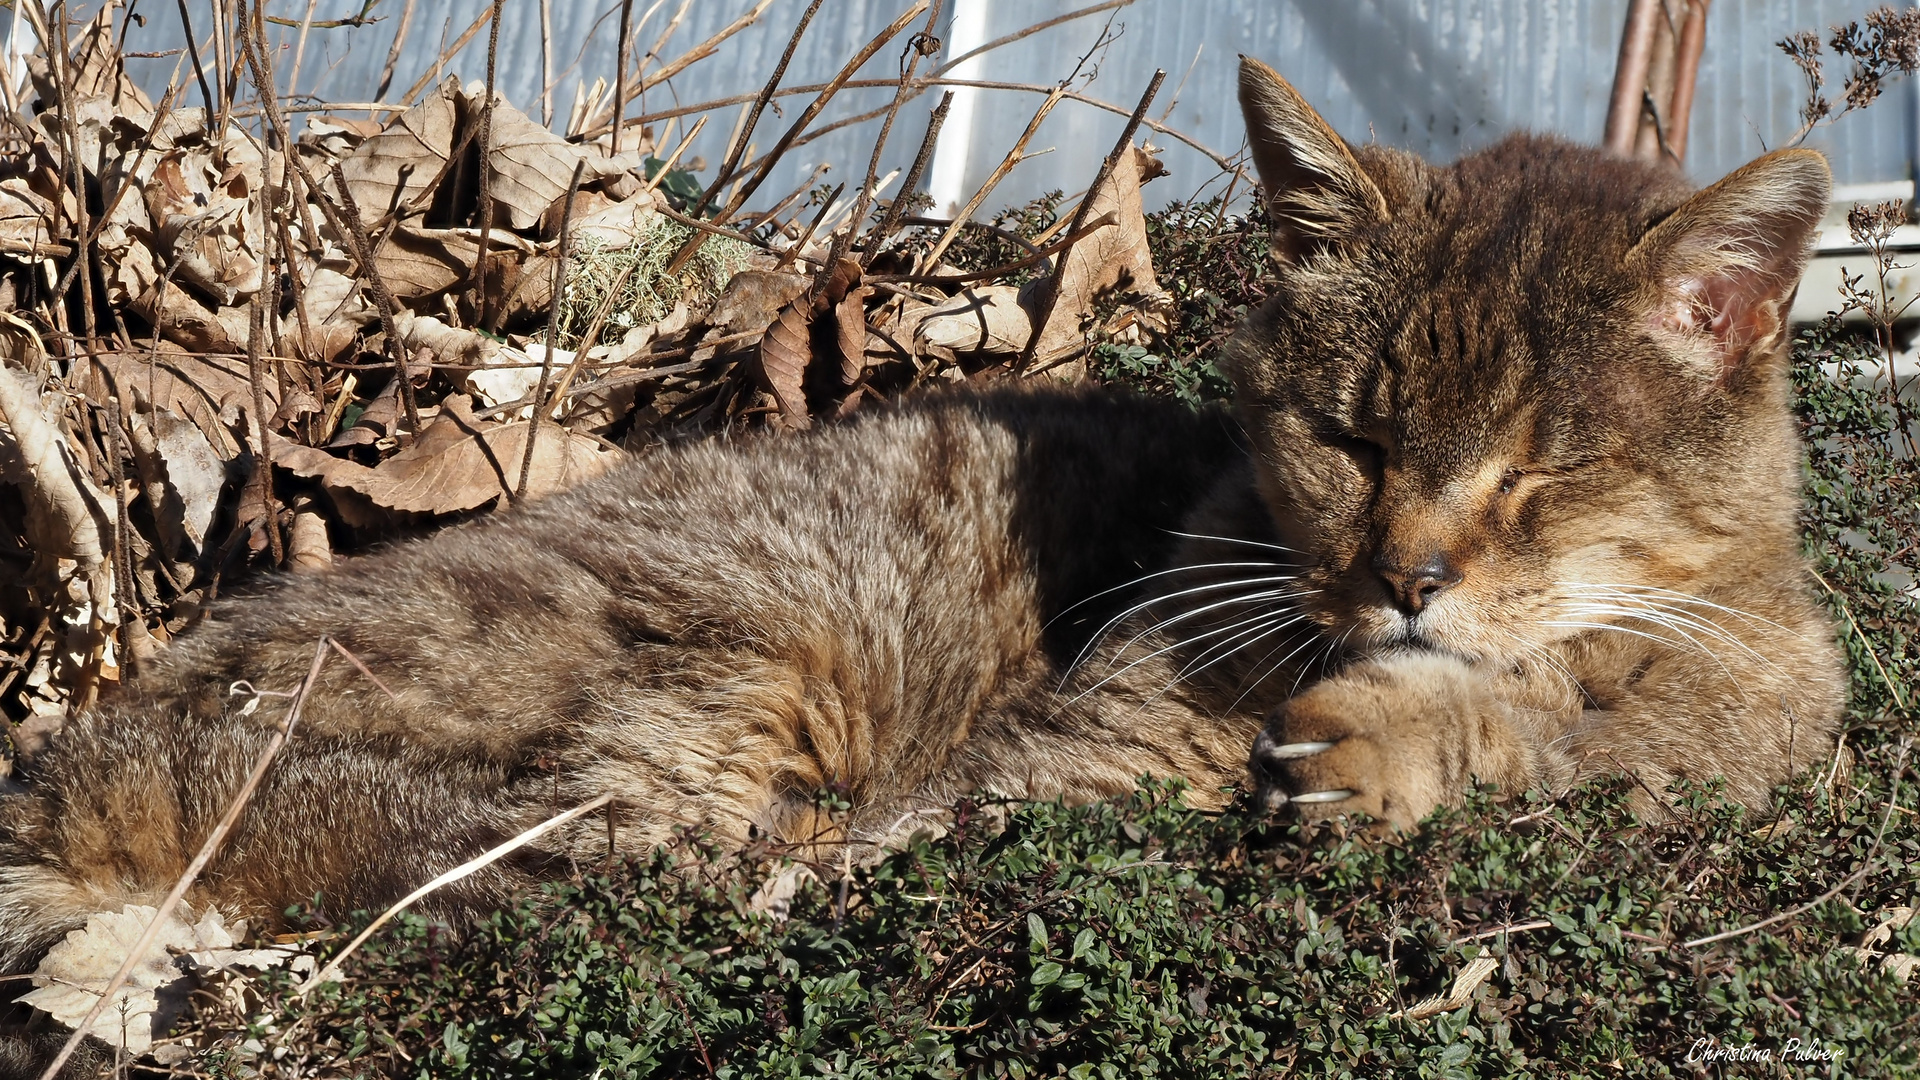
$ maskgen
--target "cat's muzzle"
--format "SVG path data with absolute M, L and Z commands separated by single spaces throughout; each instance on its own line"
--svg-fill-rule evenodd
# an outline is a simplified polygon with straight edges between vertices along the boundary
M 1324 741 L 1313 741 L 1278 744 L 1264 731 L 1257 736 L 1251 753 L 1250 770 L 1257 782 L 1255 803 L 1269 814 L 1288 804 L 1313 804 L 1339 801 L 1353 797 L 1354 791 L 1347 789 L 1335 789 L 1292 794 L 1285 791 L 1277 771 L 1267 767 L 1269 763 L 1311 757 L 1330 749 L 1336 744 Z

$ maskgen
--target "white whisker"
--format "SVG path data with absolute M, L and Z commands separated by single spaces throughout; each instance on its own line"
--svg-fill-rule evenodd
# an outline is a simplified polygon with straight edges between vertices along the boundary
M 1068 670 L 1077 669 L 1117 626 L 1133 616 L 1152 607 L 1184 596 L 1227 589 L 1294 581 L 1297 575 L 1274 575 L 1263 577 L 1234 579 L 1227 581 L 1210 583 L 1143 600 L 1111 617 L 1091 636 Z M 1243 602 L 1245 598 L 1231 598 L 1222 604 Z
M 1769 626 L 1799 636 L 1799 632 L 1769 619 L 1738 609 L 1733 608 L 1687 593 L 1655 586 L 1622 583 L 1555 582 L 1556 585 L 1580 589 L 1605 590 L 1620 590 L 1652 593 L 1679 602 L 1718 610 L 1748 621 Z
M 1101 597 L 1133 587 L 1151 579 L 1178 573 L 1215 569 L 1265 568 L 1291 567 L 1291 564 L 1272 561 L 1241 561 L 1232 562 L 1207 563 L 1173 567 L 1149 573 L 1085 597 L 1064 608 L 1045 624 L 1048 628 L 1056 621 L 1072 611 Z
M 1296 550 L 1283 545 L 1240 538 L 1191 533 L 1175 530 L 1164 530 L 1170 535 L 1189 539 L 1213 541 L 1259 547 L 1284 552 L 1290 554 L 1301 554 Z
M 1690 628 L 1739 649 L 1767 667 L 1773 667 L 1770 661 L 1723 627 L 1683 611 L 1678 611 L 1647 601 L 1621 597 L 1607 597 L 1617 602 L 1610 604 L 1596 603 L 1592 601 L 1577 601 L 1568 607 L 1569 614 L 1613 614 L 1663 625 L 1685 637 L 1702 651 L 1711 654 L 1711 650 L 1687 633 Z
M 1103 678 L 1062 705 L 1061 709 L 1073 705 L 1112 681 L 1140 666 L 1184 645 L 1196 643 L 1236 629 L 1241 623 L 1237 623 L 1205 631 L 1186 638 L 1179 639 L 1129 663 Z M 1128 647 L 1139 640 L 1142 633 L 1128 643 Z M 1125 655 L 1124 648 L 1119 655 Z

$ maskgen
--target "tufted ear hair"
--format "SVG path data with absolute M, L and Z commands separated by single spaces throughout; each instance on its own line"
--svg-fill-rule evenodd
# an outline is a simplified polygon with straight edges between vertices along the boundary
M 1650 329 L 1708 376 L 1720 381 L 1740 368 L 1749 357 L 1775 348 L 1786 332 L 1790 303 L 1813 248 L 1815 231 L 1828 206 L 1832 179 L 1824 156 L 1810 149 L 1789 149 L 1768 153 L 1697 193 L 1643 235 L 1627 254 L 1627 265 L 1654 283 L 1653 306 L 1645 315 Z
M 1279 257 L 1294 264 L 1315 250 L 1326 248 L 1355 227 L 1389 221 L 1391 214 L 1381 191 L 1360 165 L 1348 145 L 1287 81 L 1271 68 L 1257 60 L 1241 56 L 1238 90 L 1253 160 L 1273 219 L 1273 246 Z

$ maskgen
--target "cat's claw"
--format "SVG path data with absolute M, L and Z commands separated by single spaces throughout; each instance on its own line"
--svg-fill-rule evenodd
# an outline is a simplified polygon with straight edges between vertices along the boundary
M 1354 792 L 1345 788 L 1314 791 L 1291 795 L 1284 791 L 1261 766 L 1265 762 L 1295 760 L 1315 756 L 1333 748 L 1335 743 L 1328 741 L 1305 741 L 1275 744 L 1267 733 L 1263 732 L 1256 739 L 1252 755 L 1254 773 L 1265 781 L 1260 785 L 1257 800 L 1269 814 L 1289 803 L 1313 804 L 1339 801 L 1353 796 Z
M 1263 757 L 1281 760 L 1297 759 L 1316 755 L 1332 748 L 1336 744 L 1326 741 L 1306 741 L 1266 747 L 1259 751 Z

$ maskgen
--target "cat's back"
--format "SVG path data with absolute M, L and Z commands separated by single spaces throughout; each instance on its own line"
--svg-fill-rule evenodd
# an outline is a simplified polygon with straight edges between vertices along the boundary
M 1243 466 L 1236 429 L 1222 411 L 1094 390 L 935 393 L 814 434 L 664 447 L 566 493 L 352 561 L 324 578 L 283 580 L 264 594 L 227 602 L 135 691 L 183 701 L 190 713 L 220 712 L 235 679 L 274 689 L 299 683 L 322 634 L 343 643 L 393 691 L 391 699 L 343 664 L 329 669 L 307 709 L 308 725 L 478 745 L 501 757 L 522 753 L 528 736 L 577 724 L 611 688 L 701 677 L 694 668 L 737 653 L 796 661 L 812 677 L 893 685 L 892 700 L 866 702 L 874 710 L 919 711 L 1012 657 L 1069 657 L 1125 590 L 1054 619 L 1064 609 L 1134 578 L 1169 557 L 1181 520 L 1214 483 Z

